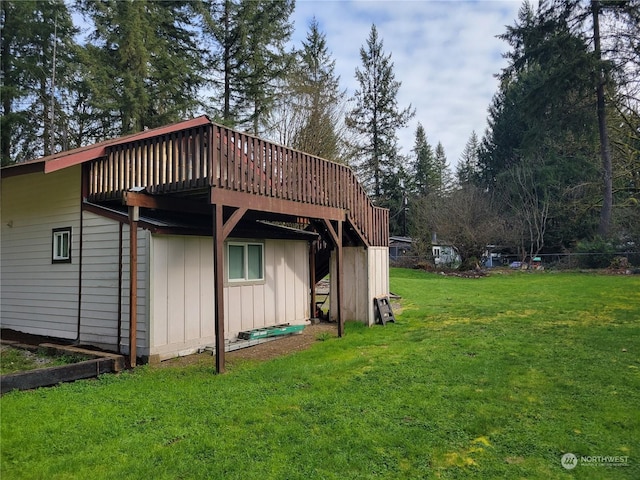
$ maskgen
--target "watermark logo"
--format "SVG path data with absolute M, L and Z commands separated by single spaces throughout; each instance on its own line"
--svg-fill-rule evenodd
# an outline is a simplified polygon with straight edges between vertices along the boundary
M 577 458 L 574 454 L 570 453 L 565 453 L 561 458 L 561 466 L 568 470 L 574 469 L 577 465 L 578 461 L 577 462 Z
M 561 456 L 561 463 L 562 467 L 568 470 L 571 470 L 575 468 L 579 465 L 593 467 L 624 467 L 629 466 L 629 456 L 617 456 L 609 455 L 605 456 L 601 455 L 587 456 L 581 456 L 579 457 L 572 453 L 567 453 Z

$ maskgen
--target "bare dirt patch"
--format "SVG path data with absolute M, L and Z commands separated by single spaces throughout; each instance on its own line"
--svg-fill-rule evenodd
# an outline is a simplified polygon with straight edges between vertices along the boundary
M 324 338 L 330 338 L 337 337 L 337 323 L 320 322 L 322 323 L 309 325 L 301 332 L 249 347 L 225 353 L 225 360 L 232 365 L 235 361 L 248 360 L 263 361 L 289 354 L 309 348 L 314 343 Z M 214 360 L 212 353 L 207 351 L 203 353 L 190 355 L 166 360 L 153 366 L 155 368 L 174 367 L 203 364 L 213 364 Z

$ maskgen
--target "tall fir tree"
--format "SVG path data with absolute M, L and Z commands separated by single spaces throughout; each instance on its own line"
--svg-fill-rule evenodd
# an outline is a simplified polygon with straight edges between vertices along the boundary
M 418 196 L 426 196 L 434 192 L 439 186 L 438 170 L 433 150 L 431 146 L 428 142 L 424 127 L 419 122 L 415 134 L 415 141 L 413 151 L 415 158 L 413 169 L 413 189 Z
M 64 139 L 61 133 L 65 124 L 62 100 L 69 87 L 68 77 L 74 63 L 75 43 L 73 37 L 75 33 L 70 13 L 62 0 L 20 1 L 3 0 L 0 4 L 2 31 L 0 61 L 2 83 L 0 87 L 2 115 L 0 122 L 0 152 L 2 165 L 26 160 L 43 155 L 48 155 L 64 148 Z
M 500 88 L 489 110 L 489 126 L 479 153 L 480 176 L 484 187 L 496 193 L 505 203 L 505 210 L 524 211 L 517 207 L 521 187 L 513 179 L 524 178 L 518 172 L 526 171 L 527 188 L 535 189 L 535 198 L 543 199 L 550 218 L 555 219 L 545 232 L 547 245 L 556 249 L 566 247 L 577 237 L 589 236 L 597 226 L 597 212 L 586 205 L 594 205 L 597 177 L 597 124 L 594 96 L 594 60 L 584 36 L 572 32 L 563 10 L 534 9 L 527 3 L 520 10 L 518 21 L 501 36 L 513 48 L 507 55 L 509 65 L 502 71 Z
M 479 170 L 479 157 L 480 145 L 476 132 L 472 131 L 459 160 L 456 170 L 456 178 L 458 185 L 462 186 L 463 185 L 476 182 Z
M 452 173 L 451 173 L 444 148 L 441 142 L 438 142 L 435 151 L 435 161 L 439 176 L 440 183 L 439 188 L 439 194 L 443 195 L 450 191 L 453 183 Z
M 241 70 L 240 85 L 249 106 L 246 111 L 244 123 L 252 133 L 257 134 L 261 133 L 274 106 L 279 96 L 283 94 L 280 88 L 280 81 L 284 78 L 292 63 L 292 55 L 286 49 L 287 43 L 293 31 L 293 26 L 290 18 L 295 6 L 295 0 L 264 0 L 260 1 L 251 0 L 244 2 L 253 8 L 248 38 L 249 55 L 245 64 Z
M 405 127 L 415 113 L 411 106 L 403 109 L 398 108 L 397 97 L 401 82 L 396 81 L 390 54 L 384 54 L 382 41 L 378 36 L 376 26 L 372 25 L 366 45 L 360 48 L 362 67 L 356 69 L 355 75 L 359 85 L 353 99 L 355 106 L 346 115 L 346 125 L 353 131 L 357 138 L 354 147 L 354 165 L 361 180 L 375 200 L 381 199 L 384 193 L 383 186 L 398 183 L 388 179 L 396 175 L 399 159 L 397 143 L 397 129 Z
M 213 115 L 215 119 L 227 125 L 244 129 L 256 134 L 262 132 L 279 97 L 283 93 L 281 89 L 282 81 L 291 65 L 292 56 L 285 48 L 292 32 L 291 15 L 295 5 L 294 0 L 212 0 L 205 16 L 205 36 L 211 39 L 213 53 L 209 59 L 208 65 L 213 74 L 211 79 L 216 96 L 211 99 Z
M 126 1 L 108 0 L 97 2 L 90 0 L 81 0 L 79 4 L 80 10 L 92 23 L 93 31 L 90 35 L 84 58 L 91 80 L 93 107 L 116 125 L 121 135 L 159 126 L 182 119 L 193 114 L 198 109 L 197 93 L 202 83 L 202 53 L 198 48 L 194 32 L 195 5 L 189 2 L 171 1 L 158 2 L 149 0 Z
M 331 160 L 339 160 L 341 138 L 340 125 L 346 91 L 340 89 L 339 78 L 335 73 L 335 61 L 331 57 L 326 44 L 326 37 L 319 29 L 319 25 L 314 16 L 310 24 L 306 40 L 302 42 L 302 48 L 297 54 L 298 60 L 295 65 L 293 74 L 290 78 L 289 87 L 291 94 L 290 108 L 297 113 L 298 118 L 294 125 L 292 144 L 294 148 Z

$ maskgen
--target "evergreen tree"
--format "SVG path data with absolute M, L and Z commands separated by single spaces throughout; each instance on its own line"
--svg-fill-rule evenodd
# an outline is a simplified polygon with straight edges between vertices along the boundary
M 210 109 L 215 120 L 226 125 L 233 126 L 238 123 L 239 113 L 235 111 L 235 105 L 240 101 L 236 86 L 235 78 L 239 73 L 239 67 L 243 62 L 246 49 L 246 33 L 244 27 L 245 22 L 240 21 L 240 4 L 231 0 L 211 1 L 204 13 L 204 31 L 205 37 L 209 41 L 209 49 L 210 53 L 207 59 L 207 68 L 215 73 L 208 79 L 215 92 L 215 96 L 211 100 L 212 105 Z
M 294 148 L 331 160 L 338 160 L 340 148 L 339 123 L 346 92 L 340 89 L 339 78 L 335 74 L 335 61 L 331 58 L 326 45 L 326 36 L 320 32 L 317 20 L 313 18 L 309 26 L 309 31 L 300 51 L 298 57 L 291 87 L 295 104 L 294 109 L 301 113 L 299 125 L 294 134 L 293 144 Z
M 260 133 L 265 125 L 272 110 L 282 92 L 280 88 L 283 80 L 291 64 L 291 56 L 285 48 L 292 32 L 290 17 L 295 5 L 294 0 L 213 0 L 210 4 L 206 17 L 205 34 L 213 39 L 214 52 L 209 61 L 209 67 L 214 73 L 213 84 L 218 95 L 212 99 L 215 118 L 228 125 L 243 128 L 256 134 Z M 216 107 L 219 98 L 223 98 L 222 107 Z
M 362 182 L 376 200 L 381 198 L 384 192 L 383 186 L 396 183 L 386 179 L 395 175 L 397 170 L 397 129 L 405 126 L 415 113 L 411 106 L 400 110 L 397 104 L 397 94 L 402 82 L 396 81 L 390 55 L 386 55 L 383 50 L 383 41 L 379 39 L 376 27 L 372 25 L 365 47 L 361 47 L 360 54 L 363 68 L 356 68 L 356 75 L 359 85 L 354 97 L 355 107 L 347 113 L 346 124 L 358 137 L 354 150 L 354 155 L 357 160 L 355 166 Z
M 84 58 L 85 65 L 89 72 L 94 108 L 105 118 L 110 118 L 116 124 L 120 134 L 125 134 L 159 126 L 182 119 L 193 114 L 198 107 L 197 92 L 202 83 L 202 54 L 197 47 L 193 23 L 196 13 L 189 2 L 171 1 L 158 2 L 149 0 L 126 1 L 108 0 L 101 2 L 82 0 L 79 9 L 92 22 L 94 29 L 89 38 L 91 43 L 86 47 Z
M 397 159 L 398 167 L 394 174 L 386 176 L 382 179 L 382 195 L 378 200 L 379 205 L 389 209 L 390 214 L 389 223 L 389 229 L 390 235 L 399 235 L 406 236 L 411 222 L 410 201 L 408 192 L 411 181 L 410 175 L 405 169 L 403 165 L 407 163 L 405 159 Z
M 438 171 L 438 175 L 440 180 L 439 191 L 440 195 L 444 195 L 448 193 L 452 187 L 453 181 L 452 174 L 449 167 L 443 145 L 440 141 L 436 146 L 435 155 L 436 164 Z
M 515 216 L 526 208 L 515 208 L 518 203 L 530 198 L 538 199 L 545 210 L 545 217 L 552 219 L 546 231 L 546 243 L 556 249 L 570 244 L 575 238 L 586 235 L 595 228 L 594 213 L 585 205 L 593 205 L 593 187 L 597 178 L 597 165 L 594 161 L 597 150 L 597 123 L 592 92 L 594 88 L 593 78 L 594 62 L 585 38 L 572 32 L 565 16 L 556 11 L 542 10 L 536 12 L 526 3 L 520 11 L 518 22 L 502 36 L 513 48 L 507 56 L 510 64 L 502 71 L 500 91 L 496 95 L 490 109 L 488 130 L 479 153 L 479 176 L 485 188 L 495 192 L 505 203 L 505 210 L 511 210 Z M 520 195 L 522 186 L 514 180 L 525 178 L 527 187 L 536 190 L 525 198 Z
M 60 150 L 64 144 L 61 127 L 65 124 L 63 107 L 61 101 L 69 87 L 67 80 L 72 64 L 75 45 L 73 38 L 75 33 L 70 14 L 64 2 L 60 0 L 24 1 L 3 0 L 0 4 L 2 31 L 0 61 L 2 84 L 0 88 L 2 115 L 0 127 L 0 152 L 2 165 L 50 154 Z
M 419 196 L 426 196 L 435 191 L 440 185 L 439 171 L 431 145 L 428 143 L 424 127 L 419 123 L 416 130 L 413 152 L 415 156 L 413 183 L 415 193 Z
M 252 20 L 249 27 L 248 45 L 250 54 L 246 63 L 241 69 L 240 86 L 250 108 L 247 110 L 245 124 L 255 134 L 260 134 L 278 97 L 282 94 L 279 88 L 279 80 L 283 79 L 291 65 L 291 56 L 285 48 L 293 29 L 290 17 L 294 9 L 295 4 L 294 0 L 264 0 L 260 1 L 250 0 L 245 3 L 253 9 L 250 16 Z
M 477 177 L 479 169 L 479 152 L 480 146 L 478 138 L 474 130 L 473 131 L 464 148 L 456 168 L 456 178 L 458 185 L 464 185 L 474 182 Z

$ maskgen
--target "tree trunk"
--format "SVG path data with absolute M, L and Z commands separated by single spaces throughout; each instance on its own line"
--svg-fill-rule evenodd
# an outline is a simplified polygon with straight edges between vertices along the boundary
M 0 165 L 11 164 L 11 146 L 13 125 L 10 119 L 12 112 L 12 97 L 5 88 L 2 93 L 3 116 L 0 131 Z M 5 81 L 11 68 L 10 62 L 11 56 L 11 47 L 8 42 L 4 42 L 1 49 L 1 61 L 0 66 L 3 79 Z M 11 21 L 9 11 L 5 2 L 0 3 L 5 24 L 9 26 Z M 3 25 L 4 32 L 6 35 L 6 26 Z
M 594 29 L 594 41 L 596 58 L 598 62 L 597 84 L 597 107 L 599 131 L 600 143 L 600 151 L 603 175 L 603 200 L 598 231 L 599 235 L 604 238 L 609 235 L 613 206 L 612 167 L 611 154 L 606 125 L 606 116 L 604 92 L 605 82 L 605 77 L 602 69 L 600 41 L 599 20 L 600 2 L 597 0 L 592 0 L 592 9 Z
M 232 67 L 231 63 L 232 59 L 232 55 L 231 51 L 233 43 L 231 29 L 231 4 L 230 0 L 225 0 L 224 13 L 223 58 L 223 75 L 224 79 L 223 96 L 223 110 L 222 117 L 225 124 L 230 125 L 231 115 L 231 85 Z

